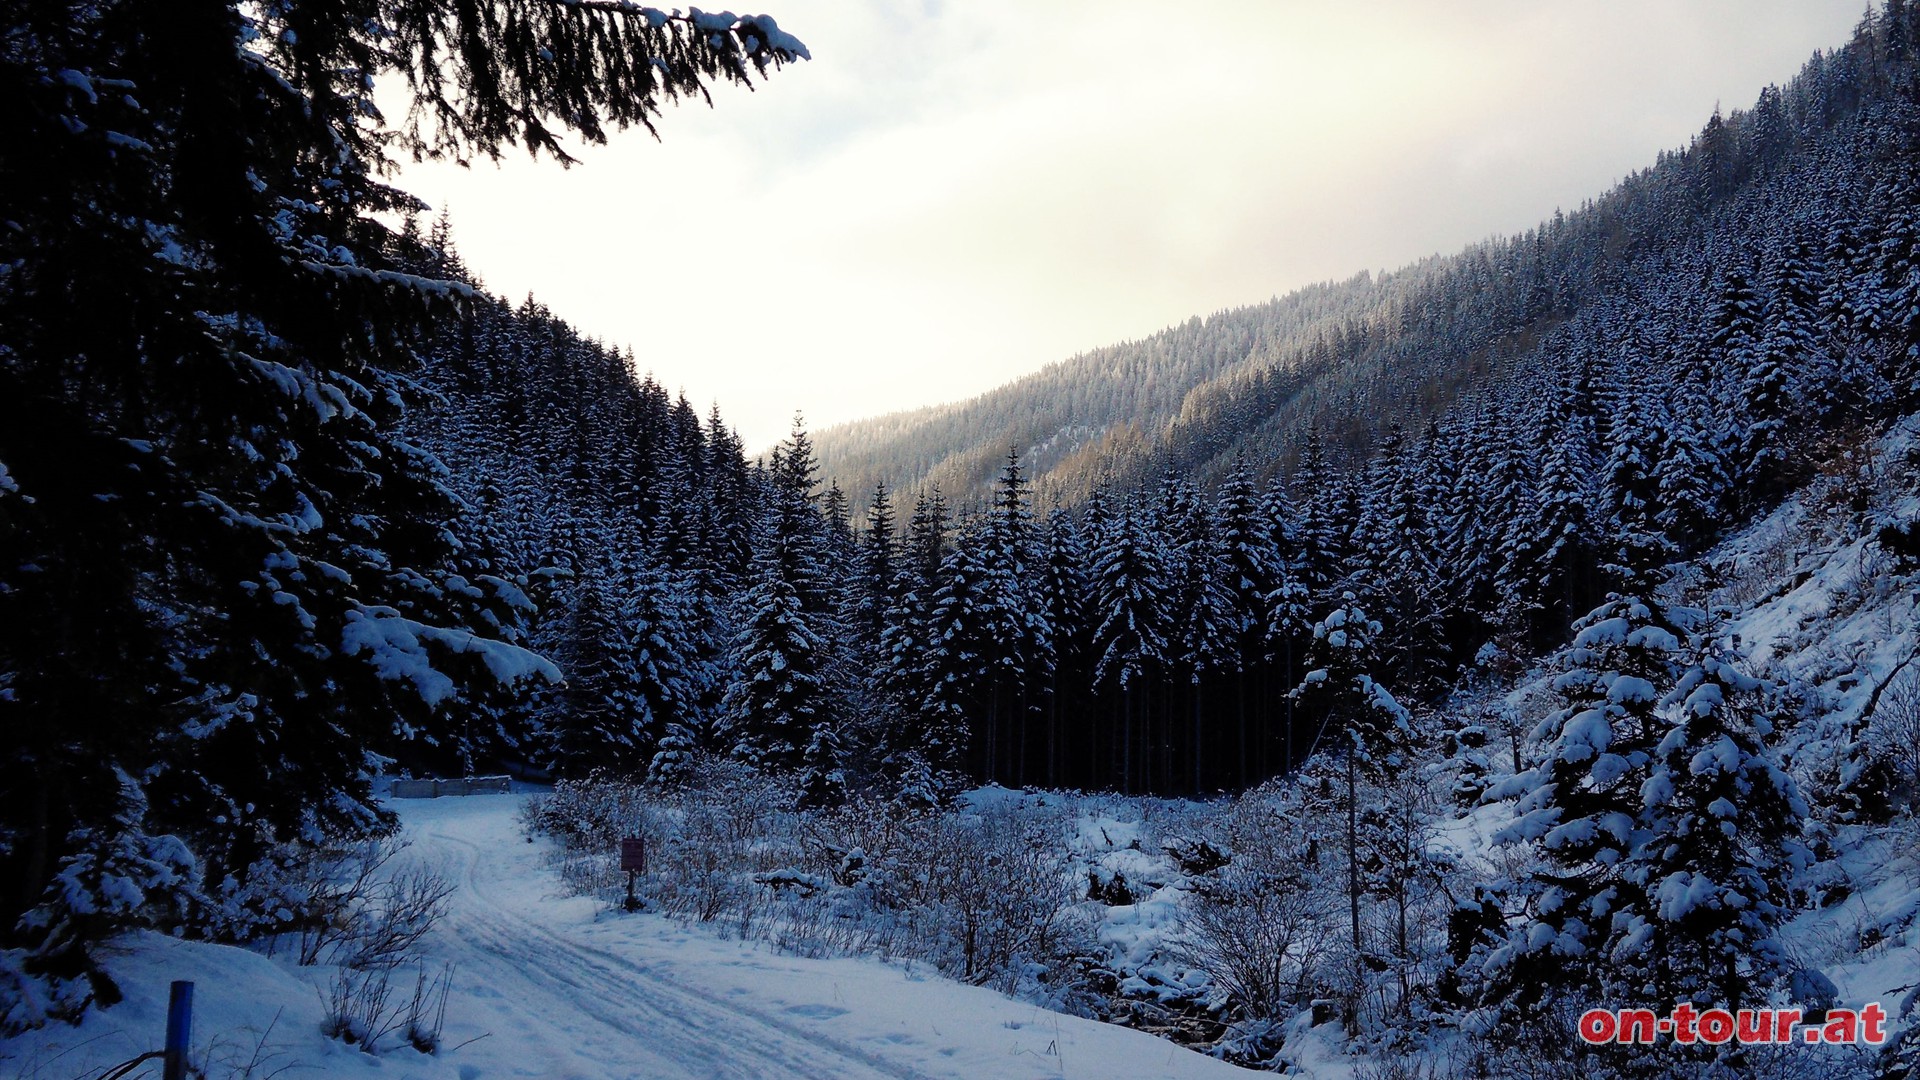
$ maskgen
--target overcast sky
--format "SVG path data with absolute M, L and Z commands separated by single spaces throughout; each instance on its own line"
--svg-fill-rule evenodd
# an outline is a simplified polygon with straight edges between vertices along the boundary
M 659 141 L 628 131 L 569 170 L 516 157 L 502 165 L 414 167 L 402 184 L 451 213 L 461 254 L 493 291 L 518 299 L 529 291 L 589 335 L 634 348 L 641 366 L 704 409 L 714 400 L 755 450 L 772 443 L 801 408 L 812 427 L 972 395 L 1076 352 L 1147 334 L 1184 319 L 1526 229 L 1687 142 L 1715 106 L 1745 108 L 1767 82 L 1786 82 L 1815 49 L 1842 45 L 1861 16 L 1862 0 L 1623 0 L 1577 4 L 1549 0 L 1189 3 L 842 0 L 764 0 L 814 56 L 748 91 L 720 90 L 713 103 L 667 110 Z

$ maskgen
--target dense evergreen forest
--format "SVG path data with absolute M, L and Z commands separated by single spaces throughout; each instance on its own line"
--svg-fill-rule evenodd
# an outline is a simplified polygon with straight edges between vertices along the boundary
M 448 407 L 415 411 L 420 443 L 453 465 L 452 483 L 517 573 L 556 573 L 530 640 L 571 673 L 565 689 L 546 693 L 507 752 L 555 769 L 669 770 L 690 744 L 805 773 L 813 797 L 837 800 L 846 789 L 929 792 L 966 779 L 1188 794 L 1240 787 L 1291 768 L 1341 735 L 1360 703 L 1340 683 L 1302 682 L 1338 660 L 1409 706 L 1439 706 L 1466 681 L 1495 679 L 1564 641 L 1570 625 L 1612 594 L 1644 591 L 1663 571 L 1800 484 L 1916 403 L 1915 86 L 1905 9 L 1894 10 L 1743 113 L 1711 119 L 1696 141 L 1590 207 L 1526 237 L 1408 272 L 1425 285 L 1360 317 L 1304 318 L 1325 306 L 1323 289 L 1278 304 L 1331 350 L 1317 389 L 1283 374 L 1172 430 L 1194 451 L 1143 483 L 1139 463 L 1120 450 L 1082 500 L 1042 506 L 1028 478 L 1033 447 L 1002 447 L 993 482 L 955 507 L 933 486 L 903 494 L 882 481 L 858 493 L 821 480 L 818 456 L 802 425 L 764 461 L 743 462 L 738 441 L 606 350 L 576 340 L 538 308 L 479 304 L 459 337 L 436 347 L 428 378 Z M 1326 422 L 1298 424 L 1258 406 L 1277 399 Z M 1259 451 L 1274 422 L 1291 432 L 1285 453 Z
M 0 723 L 9 733 L 0 785 L 0 976 L 28 1006 L 4 1017 L 18 1024 L 113 995 L 87 950 L 115 927 L 152 922 L 237 940 L 273 926 L 281 868 L 306 844 L 383 829 L 370 781 L 381 772 L 625 775 L 670 792 L 702 754 L 789 776 L 804 808 L 875 799 L 926 808 L 978 782 L 1190 795 L 1240 789 L 1341 751 L 1352 852 L 1357 783 L 1397 761 L 1413 715 L 1443 709 L 1463 688 L 1502 680 L 1569 638 L 1613 623 L 1694 635 L 1643 603 L 1671 565 L 1767 507 L 1920 402 L 1920 18 L 1899 2 L 1865 20 L 1855 38 L 1591 205 L 1528 234 L 1390 275 L 1319 288 L 1081 358 L 973 406 L 899 428 L 912 454 L 838 435 L 828 474 L 802 422 L 767 458 L 752 461 L 717 409 L 704 412 L 642 372 L 673 363 L 591 341 L 533 300 L 505 302 L 461 265 L 451 228 L 380 179 L 388 153 L 494 155 L 515 144 L 565 159 L 562 134 L 596 140 L 718 80 L 746 80 L 805 53 L 769 20 L 667 15 L 615 4 L 317 4 L 159 13 L 136 3 L 16 13 L 3 71 L 19 102 L 6 162 L 0 287 Z M 366 71 L 398 67 L 423 107 L 397 143 L 378 133 Z M 1742 675 L 1707 661 L 1686 677 L 1739 688 Z M 1035 428 L 1003 420 L 1033 398 L 1051 402 Z M 1889 546 L 1910 545 L 1910 524 L 1887 523 Z
M 449 483 L 449 465 L 405 435 L 410 410 L 430 411 L 420 353 L 479 300 L 467 284 L 409 273 L 405 240 L 386 224 L 423 207 L 386 181 L 399 157 L 490 160 L 516 148 L 566 163 L 569 141 L 599 142 L 721 82 L 749 83 L 807 52 L 770 19 L 543 0 L 147 4 L 103 2 L 8 4 L 0 18 L 7 153 L 0 159 L 0 643 L 0 1027 L 10 1028 L 120 997 L 91 955 L 98 942 L 124 926 L 161 925 L 222 940 L 245 939 L 288 920 L 296 876 L 316 845 L 390 830 L 371 782 L 397 760 L 443 767 L 525 713 L 530 685 L 561 682 L 563 669 L 526 646 L 547 564 L 502 560 Z M 374 99 L 376 75 L 405 90 L 411 107 L 389 122 Z
M 1796 79 L 1765 90 L 1749 109 L 1713 116 L 1694 140 L 1574 211 L 1554 214 L 1534 230 L 1384 273 L 1310 287 L 1256 306 L 1200 315 L 1143 340 L 1095 349 L 968 401 L 929 407 L 831 428 L 816 436 L 824 474 L 857 491 L 881 480 L 905 488 L 936 484 L 951 497 L 984 497 L 1010 446 L 1022 448 L 1041 496 L 1077 502 L 1103 482 L 1130 489 L 1154 483 L 1169 470 L 1217 485 L 1241 459 L 1259 479 L 1296 470 L 1309 429 L 1319 429 L 1332 460 L 1351 469 L 1372 455 L 1390 418 L 1417 435 L 1431 419 L 1450 415 L 1456 429 L 1481 401 L 1578 355 L 1641 351 L 1649 364 L 1668 373 L 1679 359 L 1711 363 L 1695 343 L 1704 317 L 1740 273 L 1763 303 L 1780 284 L 1769 276 L 1792 254 L 1817 277 L 1857 277 L 1865 261 L 1899 257 L 1877 249 L 1900 229 L 1907 120 L 1901 118 L 1908 45 L 1867 20 L 1847 48 L 1816 53 Z M 1892 24 L 1907 19 L 1903 5 L 1893 5 Z

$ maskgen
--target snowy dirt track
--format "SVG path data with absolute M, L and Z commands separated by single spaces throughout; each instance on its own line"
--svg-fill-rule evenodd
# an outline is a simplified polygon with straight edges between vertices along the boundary
M 575 1075 L 577 1069 L 560 1065 L 571 1058 L 619 1065 L 637 1075 L 722 1077 L 813 1076 L 912 1078 L 927 1075 L 907 1065 L 891 1062 L 820 1031 L 811 1031 L 739 1000 L 725 1001 L 671 981 L 673 974 L 623 951 L 587 943 L 576 935 L 544 927 L 526 908 L 527 884 L 545 875 L 526 856 L 533 849 L 506 843 L 493 813 L 441 815 L 423 809 L 426 821 L 413 836 L 418 856 L 459 884 L 443 936 L 460 966 L 460 983 L 483 1000 L 498 1003 L 508 1038 L 529 1048 L 521 1075 L 539 1075 L 548 1063 L 561 1069 L 553 1075 Z M 791 1007 L 795 1016 L 825 1016 L 825 1012 Z
M 373 1055 L 322 1034 L 323 1002 L 334 968 L 296 966 L 288 954 L 181 940 L 150 932 L 130 934 L 110 949 L 107 966 L 127 995 L 122 1005 L 91 1012 L 79 1027 L 57 1024 L 0 1042 L 0 1077 L 28 1080 L 90 1080 L 160 1044 L 170 980 L 195 982 L 193 1057 L 209 1080 L 276 1075 L 402 1080 L 627 1080 L 631 1078 L 845 1078 L 861 1080 L 1208 1078 L 1247 1073 L 1140 1032 L 1059 1014 L 902 965 L 850 959 L 802 959 L 723 937 L 720 927 L 688 927 L 656 915 L 607 912 L 590 900 L 562 895 L 546 842 L 528 843 L 516 820 L 525 796 L 484 796 L 394 802 L 404 826 L 403 863 L 433 868 L 453 886 L 446 917 L 422 945 L 422 969 L 428 977 L 451 963 L 452 987 L 440 1051 L 425 1055 L 390 1033 Z M 393 980 L 402 1000 L 414 986 L 412 968 Z M 157 1066 L 131 1076 L 158 1077 Z
M 487 1036 L 445 1056 L 463 1080 L 494 1076 L 611 1077 L 845 1077 L 850 1078 L 1224 1076 L 1242 1071 L 1137 1032 L 1049 1012 L 985 990 L 869 960 L 802 960 L 681 926 L 654 915 L 610 915 L 584 899 L 560 897 L 542 843 L 526 844 L 514 819 L 520 797 L 479 797 L 398 803 L 411 845 L 408 856 L 441 871 L 457 888 L 430 951 L 457 964 L 456 993 L 446 1043 Z

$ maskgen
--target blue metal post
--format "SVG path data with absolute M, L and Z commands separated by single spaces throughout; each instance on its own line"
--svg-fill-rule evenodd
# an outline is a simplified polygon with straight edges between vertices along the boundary
M 173 981 L 171 985 L 164 1056 L 163 1080 L 187 1080 L 188 1049 L 191 1039 L 192 998 L 194 985 L 191 981 Z

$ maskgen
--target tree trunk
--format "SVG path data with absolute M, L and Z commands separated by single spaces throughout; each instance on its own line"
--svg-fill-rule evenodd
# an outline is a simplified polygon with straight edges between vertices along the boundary
M 1194 689 L 1191 694 L 1194 698 L 1194 762 L 1194 794 L 1200 794 L 1200 740 L 1205 737 L 1200 734 L 1200 682 L 1194 682 Z
M 1247 742 L 1246 687 L 1246 665 L 1243 661 L 1236 674 L 1236 711 L 1238 758 L 1238 788 L 1244 790 L 1249 787 L 1248 774 L 1248 760 L 1249 750 Z
M 1288 692 L 1283 705 L 1283 721 L 1285 728 L 1285 748 L 1284 775 L 1291 775 L 1294 769 L 1294 751 L 1293 746 L 1294 724 L 1294 699 L 1291 692 L 1294 666 L 1292 657 L 1293 647 L 1292 640 L 1289 635 L 1284 648 L 1285 666 L 1283 674 L 1288 685 Z
M 1360 887 L 1357 860 L 1357 763 L 1355 750 L 1349 747 L 1346 766 L 1346 822 L 1347 886 L 1350 914 L 1351 942 L 1354 954 L 1355 997 L 1364 981 L 1360 916 Z

